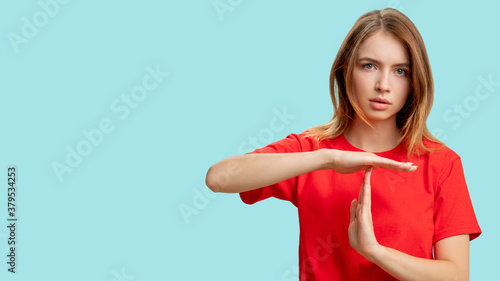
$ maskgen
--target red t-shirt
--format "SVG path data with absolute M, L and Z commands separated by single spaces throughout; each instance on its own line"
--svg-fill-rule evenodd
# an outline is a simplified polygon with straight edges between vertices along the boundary
M 445 147 L 437 152 L 424 152 L 419 159 L 411 159 L 418 167 L 415 172 L 401 172 L 380 168 L 374 170 L 371 175 L 372 213 L 375 236 L 380 244 L 417 257 L 433 259 L 433 244 L 440 239 L 461 234 L 470 234 L 470 241 L 481 234 L 470 199 L 464 176 L 460 157 L 450 149 Z M 348 174 L 340 174 L 333 170 L 321 170 L 308 173 L 268 186 L 240 193 L 241 200 L 248 205 L 272 197 L 289 201 L 297 207 L 300 227 L 299 256 L 299 280 L 396 280 L 376 265 L 364 258 L 349 245 L 348 228 L 350 217 L 350 204 L 353 199 L 358 197 L 365 171 Z M 353 151 L 362 151 L 349 143 L 343 135 L 317 144 L 315 140 L 302 134 L 289 134 L 286 138 L 249 153 L 280 153 L 312 151 L 325 148 Z M 402 144 L 392 150 L 374 154 L 406 163 L 406 152 Z M 431 146 L 436 144 L 425 140 L 426 145 Z

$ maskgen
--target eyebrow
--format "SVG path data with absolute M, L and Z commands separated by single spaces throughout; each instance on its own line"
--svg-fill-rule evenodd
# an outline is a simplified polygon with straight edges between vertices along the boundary
M 366 61 L 375 63 L 380 64 L 380 62 L 375 59 L 367 57 L 362 57 L 364 58 L 360 58 L 359 61 Z M 397 63 L 399 64 L 394 64 L 393 67 L 406 67 L 410 68 L 410 63 Z

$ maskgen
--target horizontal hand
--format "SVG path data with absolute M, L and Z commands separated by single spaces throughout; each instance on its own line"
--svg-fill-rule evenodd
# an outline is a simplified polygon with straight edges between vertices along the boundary
M 328 154 L 329 162 L 328 168 L 333 169 L 338 172 L 343 174 L 347 173 L 351 173 L 362 170 L 366 170 L 370 167 L 374 168 L 383 168 L 402 171 L 411 172 L 415 171 L 418 168 L 410 162 L 400 162 L 379 156 L 373 153 L 348 151 L 332 149 L 320 149 Z

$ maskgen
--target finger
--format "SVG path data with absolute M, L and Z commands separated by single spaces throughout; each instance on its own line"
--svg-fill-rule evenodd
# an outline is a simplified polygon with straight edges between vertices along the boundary
M 368 200 L 371 197 L 369 193 L 368 195 L 367 192 L 370 192 L 370 183 L 371 173 L 373 169 L 372 167 L 369 167 L 365 172 L 362 186 L 360 192 L 358 201 L 362 206 L 365 205 L 367 198 L 368 196 Z
M 364 191 L 363 193 L 364 197 L 363 200 L 363 204 L 370 212 L 371 204 L 371 175 L 373 168 L 370 167 L 370 168 L 366 170 L 364 178 L 364 182 L 363 187 Z
M 363 182 L 358 195 L 358 205 L 362 205 L 363 204 L 364 192 L 364 180 L 363 178 Z
M 403 171 L 412 172 L 416 170 L 418 166 L 413 164 L 412 162 L 400 162 L 382 157 L 375 155 L 375 158 L 372 159 L 372 166 L 376 167 L 380 167 L 393 170 L 398 170 Z
M 354 221 L 356 218 L 357 200 L 355 199 L 353 199 L 350 206 L 350 223 L 354 222 Z
M 365 172 L 363 184 L 366 185 L 370 185 L 371 171 L 372 173 L 373 167 L 371 167 L 367 169 L 366 170 Z

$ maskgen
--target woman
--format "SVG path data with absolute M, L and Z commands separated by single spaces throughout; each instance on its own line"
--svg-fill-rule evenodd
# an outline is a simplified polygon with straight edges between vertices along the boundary
M 469 241 L 481 234 L 470 199 L 464 177 L 460 157 L 432 136 L 425 123 L 433 102 L 433 79 L 424 43 L 417 29 L 406 16 L 394 9 L 373 10 L 360 17 L 343 42 L 333 64 L 330 79 L 330 91 L 335 112 L 333 118 L 327 123 L 307 130 L 300 134 L 292 134 L 281 140 L 247 154 L 230 157 L 213 165 L 207 173 L 206 184 L 213 192 L 239 193 L 242 200 L 249 204 L 272 197 L 290 201 L 298 208 L 300 226 L 299 259 L 299 280 L 469 280 Z

